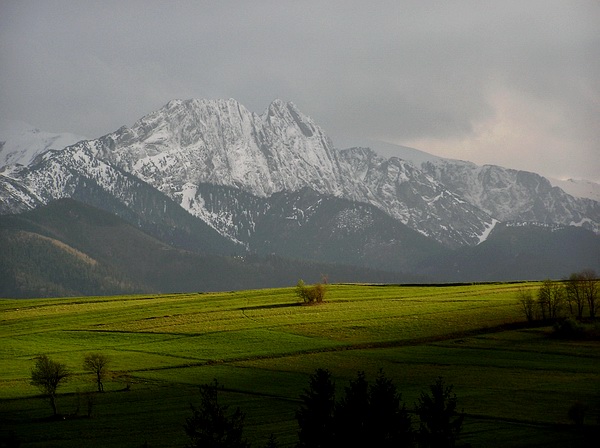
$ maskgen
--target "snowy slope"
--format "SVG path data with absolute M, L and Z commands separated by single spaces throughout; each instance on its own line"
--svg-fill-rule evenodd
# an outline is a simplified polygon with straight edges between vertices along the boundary
M 598 233 L 600 232 L 600 202 L 589 199 L 573 197 L 558 187 L 553 187 L 549 180 L 535 173 L 505 168 L 493 165 L 478 166 L 473 163 L 444 159 L 422 163 L 421 169 L 474 205 L 482 209 L 499 221 L 515 221 L 574 226 L 581 226 Z
M 573 179 L 562 180 L 551 178 L 547 178 L 553 186 L 560 188 L 567 193 L 575 197 L 582 198 L 588 198 L 600 202 L 600 184 L 593 181 Z
M 373 148 L 381 154 L 393 154 L 402 159 L 409 161 L 459 195 L 497 219 L 503 221 L 523 221 L 569 225 L 580 225 L 596 232 L 600 230 L 600 184 L 588 181 L 571 179 L 564 181 L 544 177 L 534 173 L 511 169 L 493 165 L 479 166 L 473 163 L 459 160 L 443 158 L 412 148 L 379 142 L 373 142 Z
M 204 183 L 232 186 L 262 197 L 284 190 L 296 190 L 309 183 L 317 192 L 340 193 L 340 180 L 332 145 L 326 135 L 308 117 L 302 116 L 293 104 L 275 100 L 262 116 L 250 112 L 235 100 L 173 100 L 161 109 L 144 117 L 129 128 L 123 128 L 92 143 L 98 157 L 111 162 L 147 181 L 169 195 L 180 195 L 184 185 Z
M 44 132 L 24 122 L 9 120 L 0 120 L 0 168 L 7 165 L 29 165 L 38 155 L 51 149 L 60 150 L 86 138 L 78 135 L 67 133 L 54 133 Z

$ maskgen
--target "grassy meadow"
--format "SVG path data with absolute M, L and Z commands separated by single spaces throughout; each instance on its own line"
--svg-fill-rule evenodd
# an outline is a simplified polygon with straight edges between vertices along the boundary
M 299 404 L 298 398 L 315 368 L 329 368 L 340 393 L 360 369 L 372 380 L 380 367 L 397 385 L 407 406 L 411 410 L 420 393 L 440 375 L 452 386 L 466 415 L 462 440 L 474 446 L 585 446 L 600 417 L 600 341 L 565 341 L 548 337 L 551 327 L 527 327 L 514 295 L 519 287 L 539 288 L 537 283 L 430 286 L 329 285 L 325 304 L 301 307 L 293 288 L 218 293 L 24 300 L 0 299 L 0 434 L 16 433 L 23 447 L 143 447 L 182 447 L 188 442 L 182 427 L 193 403 L 198 403 L 198 386 L 216 379 L 225 387 L 221 400 L 246 412 L 246 435 L 255 448 L 263 446 L 272 432 L 282 447 L 295 446 L 297 427 L 294 413 Z M 86 415 L 88 403 L 92 401 L 92 418 L 70 418 L 60 421 L 49 420 L 50 406 L 28 382 L 35 355 L 44 354 L 67 365 L 75 375 L 59 389 L 58 404 L 60 413 Z M 96 394 L 92 375 L 83 371 L 83 357 L 91 351 L 109 355 L 111 375 L 102 394 Z M 566 413 L 577 400 L 588 406 L 584 430 L 575 430 Z

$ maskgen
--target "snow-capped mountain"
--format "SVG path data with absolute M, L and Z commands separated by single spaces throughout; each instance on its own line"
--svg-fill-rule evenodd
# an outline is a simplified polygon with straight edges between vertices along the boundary
M 477 243 L 494 221 L 484 212 L 469 204 L 437 182 L 405 162 L 395 159 L 385 160 L 366 150 L 337 151 L 324 132 L 308 117 L 303 115 L 293 104 L 275 100 L 261 116 L 250 112 L 235 100 L 173 100 L 161 109 L 143 118 L 129 128 L 125 127 L 100 139 L 78 143 L 75 147 L 140 178 L 174 200 L 193 215 L 201 218 L 226 235 L 233 237 L 205 207 L 198 189 L 202 183 L 233 187 L 258 197 L 266 197 L 280 191 L 295 191 L 307 187 L 319 193 L 372 204 L 415 230 L 451 246 Z
M 192 216 L 169 198 L 137 177 L 117 167 L 94 156 L 86 144 L 77 144 L 60 151 L 49 151 L 38 156 L 33 163 L 26 167 L 20 166 L 6 166 L 0 173 L 0 214 L 23 212 L 62 198 L 73 198 L 85 203 L 116 214 L 138 227 L 167 242 L 193 250 L 201 249 L 222 252 L 235 253 L 237 245 L 231 241 L 225 241 L 215 229 Z
M 164 230 L 168 227 L 169 215 L 166 208 L 185 210 L 230 240 L 250 248 L 261 217 L 267 216 L 274 202 L 265 200 L 277 194 L 296 192 L 307 188 L 322 196 L 348 200 L 373 206 L 408 227 L 449 247 L 479 244 L 485 239 L 498 221 L 519 220 L 585 226 L 597 232 L 600 227 L 599 202 L 571 197 L 538 175 L 489 166 L 479 167 L 473 164 L 418 155 L 422 160 L 412 162 L 395 157 L 387 159 L 366 148 L 336 149 L 323 130 L 291 103 L 275 100 L 261 116 L 249 111 L 235 100 L 175 100 L 133 124 L 95 140 L 81 141 L 60 151 L 48 151 L 37 157 L 26 167 L 6 166 L 0 174 L 0 213 L 17 212 L 63 197 L 79 197 L 119 212 L 121 216 L 130 215 L 130 222 L 143 219 L 149 226 L 150 220 L 143 215 L 164 208 L 156 218 Z M 211 185 L 228 189 L 227 200 L 214 201 L 209 190 Z M 307 213 L 308 209 L 298 209 L 291 215 Z
M 42 131 L 24 122 L 9 120 L 0 120 L 0 168 L 7 165 L 28 165 L 39 155 L 51 149 L 56 150 L 60 150 L 77 142 L 86 139 L 85 137 L 67 133 L 51 133 Z

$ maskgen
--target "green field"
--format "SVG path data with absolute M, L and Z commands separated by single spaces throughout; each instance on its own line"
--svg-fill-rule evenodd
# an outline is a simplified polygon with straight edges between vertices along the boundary
M 314 306 L 300 306 L 292 288 L 221 293 L 27 300 L 0 300 L 0 431 L 15 431 L 24 447 L 138 447 L 147 442 L 150 447 L 183 447 L 187 440 L 182 426 L 190 411 L 189 404 L 198 402 L 198 386 L 215 378 L 226 387 L 221 399 L 246 412 L 246 434 L 255 447 L 261 447 L 273 432 L 282 446 L 293 446 L 297 440 L 294 413 L 309 375 L 319 366 L 331 370 L 340 393 L 360 369 L 372 380 L 380 367 L 394 380 L 411 410 L 421 391 L 441 375 L 454 389 L 466 416 L 462 439 L 474 446 L 584 446 L 600 417 L 600 341 L 563 341 L 547 337 L 551 328 L 514 325 L 524 320 L 514 295 L 520 284 L 481 284 L 459 286 L 412 286 L 330 285 L 326 303 Z M 105 385 L 105 394 L 94 394 L 93 417 L 50 421 L 50 406 L 28 382 L 35 355 L 43 353 L 68 365 L 75 377 L 59 389 L 58 406 L 62 414 L 86 414 L 86 392 L 94 390 L 93 378 L 82 370 L 84 354 L 96 351 L 110 356 L 113 377 Z M 569 408 L 576 400 L 588 405 L 584 430 L 575 430 L 566 415 Z M 527 282 L 526 287 L 536 288 L 540 285 Z

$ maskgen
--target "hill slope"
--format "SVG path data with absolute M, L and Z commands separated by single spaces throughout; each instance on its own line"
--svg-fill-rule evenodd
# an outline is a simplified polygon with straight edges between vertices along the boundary
M 64 199 L 22 214 L 0 216 L 0 245 L 5 249 L 0 256 L 0 281 L 4 286 L 0 294 L 5 297 L 24 297 L 70 295 L 90 295 L 144 292 L 206 291 L 247 289 L 269 286 L 290 286 L 302 277 L 310 282 L 318 280 L 322 274 L 326 274 L 336 281 L 363 281 L 396 282 L 414 280 L 419 277 L 392 273 L 380 272 L 363 268 L 288 260 L 273 256 L 238 256 L 228 257 L 204 254 L 174 248 L 141 231 L 114 215 L 70 199 Z
M 497 225 L 486 241 L 477 246 L 458 250 L 433 262 L 423 270 L 444 281 L 495 281 L 559 279 L 568 277 L 570 273 L 590 269 L 600 272 L 600 238 L 592 232 L 583 228 L 510 223 Z

